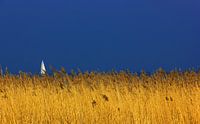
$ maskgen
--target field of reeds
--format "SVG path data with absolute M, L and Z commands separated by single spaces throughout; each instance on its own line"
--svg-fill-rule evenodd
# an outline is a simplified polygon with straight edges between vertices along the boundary
M 8 74 L 0 76 L 0 123 L 3 124 L 60 124 L 180 124 L 200 124 L 200 72 L 188 71 L 182 72 L 174 71 L 167 73 L 162 70 L 158 70 L 158 71 L 150 75 L 143 72 L 140 74 L 133 74 L 127 71 L 117 72 L 109 72 L 105 73 L 101 72 L 95 72 L 75 73 L 68 75 L 62 72 L 58 72 L 51 76 L 45 75 L 43 76 L 26 74 L 21 72 L 19 75 L 14 75 Z

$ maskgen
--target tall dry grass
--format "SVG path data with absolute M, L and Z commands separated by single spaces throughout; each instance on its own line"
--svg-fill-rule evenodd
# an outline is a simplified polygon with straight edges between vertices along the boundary
M 108 73 L 98 73 L 94 72 L 88 73 L 80 73 L 76 75 L 66 75 L 57 73 L 55 76 L 42 76 L 42 77 L 35 75 L 31 76 L 22 72 L 20 75 L 10 75 L 8 74 L 0 77 L 0 123 L 18 124 L 29 123 L 37 124 L 50 123 L 54 124 L 59 123 L 66 124 L 64 123 L 97 124 L 111 124 L 113 123 L 120 124 L 124 123 L 129 124 L 157 124 L 176 124 L 180 123 L 193 124 L 200 124 L 200 73 L 191 71 L 182 72 L 174 71 L 168 74 L 161 70 L 149 76 L 143 72 L 141 75 L 133 74 L 126 72 L 114 73 L 116 72 Z

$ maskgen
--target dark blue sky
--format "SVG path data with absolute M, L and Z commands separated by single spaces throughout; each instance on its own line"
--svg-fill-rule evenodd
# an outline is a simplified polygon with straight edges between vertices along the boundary
M 52 65 L 58 68 L 63 65 L 67 70 L 79 68 L 84 71 L 87 70 L 98 70 L 107 71 L 114 68 L 118 70 L 128 68 L 132 71 L 139 71 L 142 69 L 149 71 L 153 71 L 158 68 L 162 67 L 167 70 L 178 68 L 184 69 L 193 67 L 198 68 L 200 64 L 200 1 L 198 0 L 136 0 L 0 0 L 0 63 L 3 67 L 7 66 L 14 73 L 20 70 L 34 73 L 39 72 L 40 60 L 44 59 L 47 65 Z

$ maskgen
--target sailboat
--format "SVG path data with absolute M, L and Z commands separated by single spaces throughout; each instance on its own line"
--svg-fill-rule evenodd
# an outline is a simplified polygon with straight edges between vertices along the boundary
M 43 60 L 42 59 L 41 66 L 41 73 L 40 71 L 41 75 L 45 75 L 46 74 L 46 70 L 45 65 Z
M 1 77 L 3 74 L 3 70 L 1 66 L 0 67 L 0 73 Z

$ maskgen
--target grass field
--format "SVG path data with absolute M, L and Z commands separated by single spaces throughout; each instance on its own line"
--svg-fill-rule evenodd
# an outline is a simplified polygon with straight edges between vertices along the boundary
M 85 73 L 81 73 L 70 75 L 66 75 L 62 73 L 57 73 L 53 76 L 44 76 L 30 75 L 23 73 L 19 75 L 10 75 L 8 74 L 0 77 L 0 124 L 24 124 L 28 123 L 37 124 L 66 124 L 114 124 L 176 124 L 180 123 L 191 124 L 200 124 L 200 72 L 188 71 L 183 72 L 173 71 L 169 73 L 165 73 L 162 69 L 151 75 L 148 75 L 143 72 L 139 75 L 127 72 L 123 72 L 115 73 L 117 72 L 103 73 L 98 72 Z

